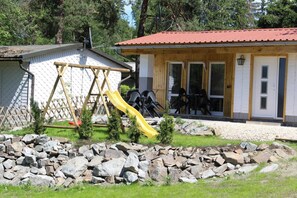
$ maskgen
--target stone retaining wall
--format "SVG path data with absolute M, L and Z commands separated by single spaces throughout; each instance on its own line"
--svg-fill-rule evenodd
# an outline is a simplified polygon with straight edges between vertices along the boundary
M 252 143 L 244 142 L 237 146 L 211 147 L 206 147 L 202 148 L 194 147 L 185 148 L 181 147 L 161 146 L 157 145 L 150 147 L 138 144 L 129 144 L 121 142 L 115 144 L 99 143 L 90 145 L 86 145 L 76 148 L 66 138 L 51 138 L 45 135 L 26 135 L 23 137 L 15 137 L 12 135 L 0 135 L 0 184 L 9 184 L 16 185 L 29 183 L 33 185 L 44 186 L 67 186 L 81 182 L 89 182 L 95 184 L 106 184 L 142 182 L 148 180 L 153 180 L 160 183 L 170 180 L 170 182 L 195 182 L 199 179 L 204 179 L 212 177 L 221 177 L 233 174 L 237 174 L 246 173 L 256 168 L 259 163 L 275 162 L 281 159 L 285 159 L 295 156 L 296 151 L 289 147 L 275 142 L 271 145 L 262 144 L 258 146 Z

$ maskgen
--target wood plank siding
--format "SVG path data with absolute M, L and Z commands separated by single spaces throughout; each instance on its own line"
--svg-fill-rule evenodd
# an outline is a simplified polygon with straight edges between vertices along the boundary
M 154 73 L 153 84 L 153 90 L 155 91 L 158 101 L 164 106 L 166 101 L 167 95 L 166 97 L 167 91 L 167 84 L 168 62 L 181 62 L 185 64 L 182 71 L 182 86 L 185 90 L 187 88 L 188 70 L 188 62 L 203 62 L 206 66 L 204 71 L 202 87 L 208 91 L 209 73 L 209 66 L 210 62 L 224 62 L 226 67 L 225 70 L 225 75 L 224 82 L 225 86 L 224 93 L 224 116 L 231 117 L 233 97 L 233 90 L 232 86 L 234 79 L 234 66 L 235 54 L 216 54 L 194 53 L 190 53 L 186 54 L 156 54 L 155 57 Z

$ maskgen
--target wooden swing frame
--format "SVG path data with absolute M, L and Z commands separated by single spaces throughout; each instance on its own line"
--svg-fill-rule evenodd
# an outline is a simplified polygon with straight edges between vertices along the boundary
M 56 80 L 50 94 L 50 95 L 42 114 L 44 118 L 49 108 L 55 92 L 59 82 L 61 83 L 66 100 L 69 111 L 74 123 L 74 126 L 47 125 L 43 125 L 46 127 L 51 128 L 75 129 L 80 127 L 76 116 L 75 111 L 71 103 L 71 99 L 70 97 L 64 81 L 63 76 L 67 68 L 71 67 L 73 68 L 88 69 L 92 71 L 94 75 L 94 77 L 86 97 L 83 104 L 82 109 L 85 109 L 91 96 L 94 95 L 97 97 L 91 111 L 93 116 L 97 105 L 101 97 L 107 116 L 110 115 L 108 107 L 105 100 L 103 92 L 106 83 L 108 90 L 111 90 L 110 82 L 108 78 L 110 71 L 125 72 L 130 72 L 130 70 L 121 68 L 115 68 L 104 66 L 83 65 L 61 62 L 54 62 L 58 73 Z M 101 85 L 99 79 L 100 71 L 104 72 L 103 73 L 103 80 Z M 92 92 L 96 83 L 99 93 L 94 94 Z M 106 125 L 94 124 L 92 126 L 101 127 Z

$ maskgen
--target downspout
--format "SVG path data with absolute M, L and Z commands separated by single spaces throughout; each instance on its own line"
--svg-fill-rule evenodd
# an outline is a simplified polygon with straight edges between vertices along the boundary
M 23 66 L 23 61 L 21 60 L 19 60 L 19 65 L 21 69 L 27 73 L 28 73 L 28 74 L 31 78 L 31 93 L 30 102 L 31 100 L 34 101 L 34 90 L 35 82 L 35 78 L 34 74 L 25 68 Z

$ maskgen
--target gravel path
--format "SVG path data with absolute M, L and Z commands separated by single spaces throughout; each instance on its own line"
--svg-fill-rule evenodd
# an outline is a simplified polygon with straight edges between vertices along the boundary
M 269 125 L 259 124 L 253 124 L 237 123 L 222 121 L 213 121 L 199 120 L 201 123 L 207 126 L 214 128 L 216 132 L 218 132 L 222 138 L 227 139 L 237 139 L 251 141 L 272 141 L 276 139 L 274 138 L 281 138 L 288 139 L 297 140 L 297 127 L 270 126 Z

